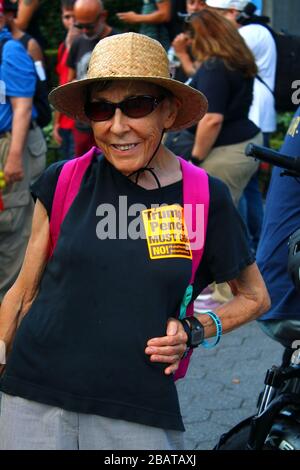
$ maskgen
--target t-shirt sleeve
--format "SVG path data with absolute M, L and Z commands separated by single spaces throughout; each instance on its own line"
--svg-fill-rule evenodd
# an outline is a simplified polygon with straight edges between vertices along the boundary
M 48 167 L 39 178 L 31 187 L 31 192 L 35 200 L 38 199 L 40 200 L 46 209 L 50 219 L 51 213 L 53 200 L 58 179 L 59 176 L 64 164 L 67 162 L 61 161 L 53 164 Z
M 36 73 L 34 67 L 33 61 L 24 48 L 22 44 L 17 41 L 13 40 L 7 42 L 4 46 L 2 60 L 2 80 L 4 81 L 6 88 L 6 96 L 13 97 L 32 98 L 35 92 L 36 82 Z
M 216 178 L 209 177 L 210 195 L 210 202 L 209 215 L 205 246 L 202 260 L 196 274 L 195 283 L 197 294 L 198 295 L 204 287 L 213 282 L 222 283 L 236 278 L 242 270 L 254 262 L 255 258 L 249 248 L 244 224 L 238 212 L 233 203 L 231 196 L 227 187 L 224 183 Z
M 189 85 L 205 94 L 208 100 L 208 113 L 219 113 L 224 115 L 228 106 L 228 102 L 230 93 L 230 87 L 226 69 L 224 64 L 221 60 L 217 59 L 204 62 L 198 70 Z

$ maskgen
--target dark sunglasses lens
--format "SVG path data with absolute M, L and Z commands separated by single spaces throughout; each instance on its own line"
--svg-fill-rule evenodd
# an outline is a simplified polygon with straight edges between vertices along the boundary
M 114 115 L 115 107 L 110 103 L 104 101 L 102 102 L 90 102 L 85 105 L 85 112 L 87 117 L 92 121 L 103 121 L 108 120 Z
M 132 118 L 140 118 L 145 116 L 151 113 L 154 108 L 155 98 L 143 96 L 127 99 L 123 104 L 121 108 L 124 113 L 128 116 Z
M 84 30 L 82 29 L 90 30 L 94 29 L 95 25 L 93 24 L 76 24 L 74 25 L 77 29 Z

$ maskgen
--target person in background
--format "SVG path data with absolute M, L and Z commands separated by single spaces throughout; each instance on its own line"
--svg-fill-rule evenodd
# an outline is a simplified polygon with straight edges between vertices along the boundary
M 182 27 L 185 15 L 186 15 L 186 0 L 171 0 L 171 16 L 170 20 L 166 25 L 168 30 L 170 42 L 172 42 L 175 37 L 182 31 Z
M 67 81 L 78 80 L 85 78 L 87 71 L 90 58 L 93 50 L 98 41 L 116 33 L 114 29 L 106 23 L 107 13 L 104 9 L 102 0 L 77 0 L 74 5 L 74 9 L 75 21 L 74 25 L 82 34 L 75 38 L 71 46 L 67 60 L 67 64 L 69 69 L 68 77 Z M 79 156 L 87 152 L 91 147 L 95 145 L 95 141 L 91 127 L 87 123 L 76 120 L 74 130 L 75 152 L 75 156 Z
M 193 76 L 200 65 L 200 63 L 192 57 L 191 50 L 191 39 L 190 35 L 186 32 L 182 32 L 175 37 L 172 43 L 172 46 L 176 55 L 180 62 L 182 68 L 187 78 Z M 186 0 L 186 9 L 188 16 L 196 13 L 206 7 L 206 3 L 205 0 Z
M 16 280 L 23 262 L 24 255 L 30 234 L 33 210 L 33 203 L 29 189 L 31 180 L 39 175 L 44 168 L 46 149 L 45 141 L 40 128 L 36 123 L 37 113 L 33 105 L 33 100 L 36 84 L 36 74 L 33 61 L 21 43 L 13 38 L 8 28 L 13 20 L 10 15 L 6 16 L 4 8 L 4 0 L 0 0 L 0 38 L 1 50 L 0 77 L 1 83 L 5 83 L 5 99 L 0 106 L 0 169 L 4 174 L 6 186 L 2 191 L 4 209 L 0 213 L 0 305 L 4 296 Z M 37 172 L 36 164 L 40 168 Z
M 168 23 L 171 18 L 171 0 L 143 0 L 143 6 L 140 14 L 133 11 L 117 13 L 118 18 L 122 21 L 128 24 L 140 24 L 139 32 L 159 41 L 167 51 L 170 46 L 170 40 L 168 30 L 164 23 Z
M 40 0 L 12 0 L 13 3 L 17 3 L 18 9 L 16 19 L 16 26 L 21 30 L 28 33 L 35 39 L 36 39 L 43 51 L 46 47 L 46 40 L 42 34 L 40 28 L 41 19 L 42 17 L 41 4 Z
M 74 6 L 75 0 L 61 0 L 61 16 L 62 22 L 67 32 L 65 40 L 59 45 L 58 52 L 56 71 L 59 78 L 59 84 L 62 85 L 68 82 L 69 68 L 68 70 L 67 61 L 70 48 L 75 37 L 79 35 L 79 30 L 74 27 Z M 74 139 L 73 133 L 75 121 L 67 116 L 55 111 L 54 115 L 53 138 L 60 147 L 61 157 L 64 159 L 68 159 L 73 158 L 75 154 Z
M 287 271 L 288 259 L 288 240 L 293 233 L 300 228 L 300 187 L 297 178 L 281 176 L 282 169 L 274 166 L 266 201 L 262 232 L 257 252 L 257 261 L 268 289 L 271 299 L 271 308 L 260 318 L 259 325 L 266 334 L 286 347 L 282 362 L 287 365 L 290 359 L 292 342 L 300 338 L 300 293 L 295 287 Z M 291 122 L 280 151 L 284 154 L 293 157 L 300 157 L 300 106 L 296 112 Z
M 249 117 L 262 131 L 265 146 L 269 146 L 269 142 L 270 134 L 276 130 L 276 118 L 275 101 L 273 93 L 275 85 L 275 80 L 277 56 L 275 41 L 271 33 L 266 26 L 267 17 L 262 17 L 254 15 L 255 9 L 255 5 L 253 14 L 247 14 L 245 9 L 249 2 L 246 0 L 207 0 L 207 6 L 213 9 L 228 19 L 236 27 L 254 56 L 258 70 L 257 76 L 254 82 L 253 101 L 249 113 Z M 240 210 L 247 226 L 251 245 L 254 252 L 256 251 L 261 231 L 263 218 L 263 204 L 261 192 L 259 188 L 258 174 L 256 173 L 251 179 L 246 187 L 240 203 Z
M 16 18 L 18 10 L 18 4 L 11 0 L 4 0 L 4 11 L 7 18 L 10 19 L 9 26 L 14 39 L 18 39 L 23 43 L 34 62 L 40 64 L 44 65 L 44 56 L 41 47 L 35 38 L 28 33 L 24 32 L 18 25 L 17 18 Z M 45 71 L 43 73 L 45 76 Z
M 202 63 L 189 85 L 195 88 L 203 90 L 208 99 L 209 105 L 208 112 L 198 125 L 177 133 L 170 133 L 167 138 L 166 145 L 177 155 L 185 154 L 193 163 L 202 167 L 210 174 L 219 178 L 227 184 L 235 205 L 237 206 L 242 193 L 250 179 L 257 169 L 258 165 L 254 160 L 246 157 L 244 151 L 247 144 L 251 142 L 262 144 L 262 136 L 259 129 L 248 117 L 253 95 L 253 84 L 257 69 L 253 55 L 236 29 L 230 22 L 211 9 L 205 8 L 190 17 L 191 34 L 193 38 L 192 47 L 192 54 Z M 226 283 L 215 287 L 211 298 L 212 302 L 226 302 L 232 295 Z M 182 145 L 187 146 L 186 150 L 182 149 Z
M 12 35 L 12 37 L 20 42 L 28 53 L 32 60 L 35 68 L 36 76 L 36 81 L 43 81 L 44 89 L 39 88 L 36 82 L 34 97 L 33 98 L 33 103 L 38 93 L 42 93 L 45 98 L 48 91 L 46 85 L 46 73 L 43 58 L 43 53 L 39 44 L 33 37 L 18 28 L 15 23 L 15 18 L 17 10 L 17 4 L 9 0 L 4 0 L 3 5 L 4 15 L 6 20 L 6 24 Z M 41 173 L 44 169 L 46 164 L 46 154 L 42 152 L 40 158 L 36 158 L 36 155 L 29 154 L 30 181 L 33 182 Z M 43 134 L 38 134 L 41 139 Z M 34 110 L 38 113 L 38 109 Z

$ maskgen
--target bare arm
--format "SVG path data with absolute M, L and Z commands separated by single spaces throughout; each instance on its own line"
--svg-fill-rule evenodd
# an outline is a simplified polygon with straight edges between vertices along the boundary
M 219 317 L 222 323 L 223 333 L 226 333 L 258 317 L 270 308 L 270 299 L 263 280 L 255 262 L 243 270 L 237 278 L 229 282 L 234 298 L 214 311 Z M 180 322 L 174 319 L 169 319 L 166 335 L 165 337 L 153 338 L 148 341 L 145 353 L 149 355 L 151 361 L 169 364 L 165 370 L 165 374 L 169 375 L 177 370 L 181 358 L 186 348 L 187 336 Z M 216 335 L 215 323 L 208 315 L 202 314 L 195 315 L 203 325 L 206 339 Z
M 32 108 L 32 98 L 15 97 L 11 97 L 10 100 L 13 110 L 12 134 L 10 147 L 6 163 L 4 169 L 5 178 L 7 183 L 22 180 L 23 176 L 23 167 L 22 158 L 31 118 Z
M 270 299 L 266 287 L 256 263 L 254 263 L 242 271 L 238 277 L 228 283 L 234 296 L 233 299 L 217 308 L 215 312 L 221 320 L 224 334 L 248 322 L 254 320 L 265 312 L 270 308 Z M 205 329 L 205 337 L 210 337 L 215 335 L 215 325 L 212 319 L 207 315 L 195 315 L 203 325 Z
M 117 13 L 118 18 L 124 22 L 134 24 L 134 23 L 157 24 L 167 22 L 169 22 L 171 17 L 171 4 L 170 0 L 166 0 L 156 4 L 157 10 L 151 13 L 147 14 L 139 14 L 132 11 L 120 13 Z
M 188 48 L 191 42 L 191 40 L 186 33 L 180 33 L 173 39 L 172 45 L 184 71 L 186 75 L 190 77 L 194 75 L 197 69 L 200 65 L 199 62 L 193 61 L 190 56 L 188 52 Z
M 70 82 L 76 79 L 76 70 L 72 68 L 68 67 L 68 77 L 67 81 Z
M 31 306 L 37 294 L 41 278 L 48 258 L 49 242 L 49 222 L 46 210 L 40 201 L 37 201 L 33 217 L 32 230 L 21 271 L 15 283 L 7 293 L 4 298 L 0 310 L 0 341 L 5 343 L 7 351 L 10 351 L 16 330 L 18 325 Z
M 24 31 L 27 29 L 31 19 L 35 11 L 38 9 L 39 5 L 39 0 L 21 0 L 19 2 L 17 16 L 15 20 L 15 23 L 18 28 Z
M 59 145 L 63 144 L 62 143 L 62 138 L 59 132 L 59 122 L 61 114 L 60 112 L 55 110 L 54 115 L 54 119 L 52 136 L 55 142 Z
M 213 146 L 216 141 L 221 130 L 224 118 L 223 114 L 215 113 L 207 113 L 198 124 L 195 136 L 195 140 L 194 145 L 192 152 L 193 157 L 197 158 L 201 161 L 204 160 L 211 150 Z
M 39 61 L 44 62 L 44 58 L 42 50 L 40 46 L 37 41 L 33 38 L 32 37 L 28 43 L 28 52 L 29 54 L 32 58 L 34 62 Z

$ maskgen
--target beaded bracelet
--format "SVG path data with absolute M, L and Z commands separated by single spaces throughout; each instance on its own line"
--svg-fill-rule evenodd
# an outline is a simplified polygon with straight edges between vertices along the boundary
M 205 311 L 207 312 L 202 312 L 199 314 L 205 314 L 210 316 L 214 322 L 216 326 L 216 337 L 214 342 L 210 342 L 206 340 L 204 340 L 201 344 L 204 348 L 209 349 L 210 349 L 216 346 L 219 342 L 222 335 L 222 324 L 220 319 L 214 312 L 210 311 Z

